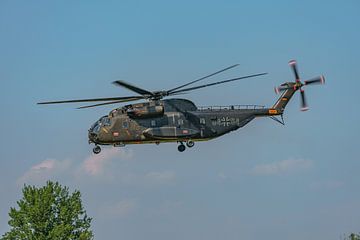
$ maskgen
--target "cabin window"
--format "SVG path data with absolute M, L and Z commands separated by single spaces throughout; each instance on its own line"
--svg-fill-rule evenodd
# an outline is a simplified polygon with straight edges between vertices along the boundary
M 200 124 L 206 124 L 205 118 L 200 118 Z
M 156 126 L 156 121 L 155 120 L 151 120 L 151 126 L 154 127 Z
M 178 125 L 183 125 L 184 123 L 183 119 L 178 119 Z
M 128 128 L 128 123 L 129 122 L 125 121 L 123 123 L 123 128 L 126 129 Z

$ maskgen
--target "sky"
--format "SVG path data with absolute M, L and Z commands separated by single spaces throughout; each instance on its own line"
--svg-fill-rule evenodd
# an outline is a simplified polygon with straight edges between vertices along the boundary
M 92 227 L 96 239 L 175 239 L 338 239 L 345 234 L 360 231 L 360 161 L 358 153 L 359 113 L 356 106 L 360 103 L 358 74 L 360 2 L 355 0 L 339 1 L 257 1 L 41 1 L 19 1 L 1 0 L 0 5 L 0 80 L 1 84 L 0 105 L 1 112 L 0 125 L 0 235 L 8 231 L 8 212 L 21 197 L 21 188 L 26 184 L 41 186 L 48 180 L 58 181 L 62 184 L 81 191 L 83 203 L 89 216 L 93 218 Z M 197 143 L 194 148 L 178 153 L 176 144 L 140 145 L 118 148 L 104 147 L 100 155 L 92 155 L 92 146 L 87 143 L 87 131 L 91 124 L 117 106 L 108 106 L 91 109 L 77 110 L 78 105 L 38 106 L 36 102 L 49 100 L 125 96 L 133 93 L 110 84 L 113 80 L 121 79 L 150 90 L 169 89 L 236 63 L 241 65 L 206 82 L 268 71 L 268 75 L 195 91 L 184 96 L 200 106 L 205 105 L 256 104 L 271 106 L 277 98 L 273 90 L 274 86 L 294 79 L 287 62 L 292 59 L 297 60 L 301 78 L 307 79 L 324 73 L 327 85 L 306 87 L 310 111 L 299 112 L 299 95 L 294 95 L 285 112 L 285 127 L 267 118 L 253 120 L 243 128 L 212 141 Z

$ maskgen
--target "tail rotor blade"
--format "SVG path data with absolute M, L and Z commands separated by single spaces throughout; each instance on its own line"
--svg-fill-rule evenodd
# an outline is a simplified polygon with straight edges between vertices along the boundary
M 305 85 L 316 84 L 325 84 L 325 77 L 322 75 L 305 81 L 304 82 Z
M 309 109 L 307 103 L 304 90 L 302 89 L 300 89 L 301 97 L 301 111 L 307 111 Z
M 275 93 L 278 94 L 279 94 L 284 91 L 288 89 L 287 87 L 281 86 L 277 86 L 279 87 L 274 87 Z
M 295 76 L 296 82 L 299 82 L 300 80 L 300 79 L 297 68 L 296 62 L 295 60 L 291 60 L 290 62 L 289 60 L 289 64 L 293 71 Z

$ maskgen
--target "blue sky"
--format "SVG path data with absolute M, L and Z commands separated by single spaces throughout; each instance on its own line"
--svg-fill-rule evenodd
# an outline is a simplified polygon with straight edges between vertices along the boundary
M 338 239 L 341 234 L 360 231 L 360 184 L 358 148 L 359 116 L 356 105 L 360 102 L 358 74 L 360 3 L 356 1 L 331 2 L 327 1 L 180 1 L 10 1 L 2 0 L 0 6 L 0 76 L 2 88 L 0 99 L 1 118 L 0 159 L 0 233 L 7 231 L 8 211 L 20 197 L 23 183 L 40 185 L 51 179 L 81 191 L 88 214 L 94 218 L 92 226 L 97 239 L 110 239 L 121 235 L 123 239 L 258 239 Z M 185 96 L 199 105 L 257 104 L 271 105 L 277 100 L 272 87 L 294 78 L 287 64 L 290 59 L 297 59 L 302 79 L 324 74 L 327 81 L 326 85 L 306 88 L 310 111 L 299 112 L 299 96 L 295 96 L 288 106 L 285 116 L 286 125 L 282 126 L 268 119 L 256 119 L 244 128 L 213 141 L 198 144 L 192 149 L 179 154 L 175 144 L 128 146 L 123 149 L 105 149 L 100 156 L 93 156 L 87 141 L 87 130 L 91 124 L 115 106 L 84 110 L 75 110 L 78 105 L 36 106 L 37 101 L 94 97 L 124 96 L 131 93 L 110 84 L 117 79 L 122 79 L 151 90 L 168 89 L 238 62 L 240 67 L 218 76 L 215 80 L 261 72 L 270 72 L 266 76 L 193 92 Z

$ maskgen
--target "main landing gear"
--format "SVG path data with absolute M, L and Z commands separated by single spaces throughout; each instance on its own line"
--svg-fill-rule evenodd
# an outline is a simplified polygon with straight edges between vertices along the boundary
M 186 148 L 183 142 L 180 142 L 180 145 L 178 147 L 178 151 L 181 152 L 185 151 Z M 195 144 L 194 141 L 190 140 L 189 139 L 186 143 L 186 145 L 188 148 L 192 148 Z
M 191 140 L 189 140 L 186 142 L 186 146 L 190 148 L 192 148 L 195 144 L 195 142 Z
M 93 153 L 95 154 L 99 154 L 101 151 L 101 147 L 97 145 L 93 148 Z

